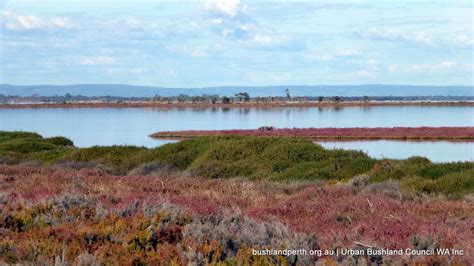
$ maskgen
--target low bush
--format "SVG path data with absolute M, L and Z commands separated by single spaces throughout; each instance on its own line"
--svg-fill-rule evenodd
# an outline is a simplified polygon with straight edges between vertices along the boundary
M 474 190 L 474 169 L 473 169 L 463 171 L 444 175 L 438 178 L 434 179 L 430 179 L 419 177 L 415 177 L 404 180 L 403 183 L 404 187 L 410 189 L 427 194 L 441 194 L 446 195 L 450 198 L 454 199 L 456 198 L 460 198 L 473 192 Z
M 424 194 L 441 194 L 453 198 L 461 198 L 469 194 L 474 192 L 474 164 L 470 162 L 434 163 L 422 157 L 412 157 L 406 160 L 387 160 L 379 161 L 372 169 L 370 175 L 370 181 L 373 183 L 383 182 L 387 180 L 398 180 L 402 183 L 402 187 L 406 190 L 412 191 Z
M 388 179 L 381 182 L 368 184 L 368 185 L 364 187 L 361 191 L 363 194 L 369 195 L 373 195 L 375 194 L 380 195 L 384 195 L 393 199 L 402 200 L 407 199 L 411 199 L 412 197 L 408 193 L 404 193 L 401 188 L 399 182 L 392 179 Z
M 63 156 L 67 150 L 67 147 L 72 147 L 73 143 L 69 139 L 62 137 L 44 138 L 40 135 L 35 133 L 18 131 L 10 132 L 0 131 L 0 158 L 7 158 L 7 162 L 13 163 L 19 160 L 38 160 L 43 162 L 47 162 Z
M 297 265 L 307 265 L 313 263 L 315 259 L 309 255 L 305 256 L 253 256 L 250 251 L 251 248 L 259 249 L 274 248 L 299 250 L 297 249 L 314 250 L 320 248 L 317 244 L 315 236 L 292 233 L 290 229 L 281 223 L 275 222 L 259 222 L 236 213 L 223 213 L 217 215 L 209 216 L 195 221 L 185 227 L 184 234 L 184 238 L 189 239 L 190 249 L 185 254 L 191 264 L 203 265 L 208 264 L 213 264 L 223 261 L 232 262 L 236 263 L 236 256 L 243 264 L 264 264 L 276 265 L 280 264 Z M 244 251 L 247 246 L 247 252 Z
M 53 144 L 57 146 L 72 146 L 74 145 L 72 141 L 64 137 L 58 136 L 56 137 L 46 138 L 45 141 L 49 143 Z
M 249 137 L 217 137 L 214 145 L 211 145 L 207 151 L 194 161 L 189 170 L 194 174 L 211 178 L 244 176 L 254 178 L 268 178 L 278 180 L 317 179 L 342 179 L 348 176 L 362 173 L 371 169 L 375 160 L 360 152 L 336 150 L 326 150 L 308 140 L 291 138 Z
M 145 149 L 143 148 L 132 146 L 113 146 L 107 147 L 96 146 L 88 148 L 76 149 L 70 154 L 59 159 L 61 163 L 70 162 L 85 162 L 105 165 L 104 169 L 107 169 L 111 172 L 117 174 L 124 174 L 131 169 L 139 165 L 136 161 L 136 156 Z
M 56 145 L 46 142 L 42 140 L 41 141 L 26 139 L 21 139 L 19 140 L 13 140 L 6 142 L 0 143 L 0 149 L 3 153 L 18 154 L 22 155 L 25 154 L 29 154 L 42 151 L 50 151 L 56 149 L 57 147 Z
M 0 143 L 5 142 L 10 140 L 27 139 L 42 139 L 42 136 L 39 134 L 31 132 L 17 131 L 0 131 Z

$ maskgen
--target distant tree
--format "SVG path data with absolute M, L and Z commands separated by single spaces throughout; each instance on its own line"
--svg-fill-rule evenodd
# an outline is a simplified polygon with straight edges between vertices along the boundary
M 247 92 L 243 92 L 245 93 L 242 93 L 243 98 L 245 102 L 248 102 L 250 99 L 250 97 L 248 93 Z
M 370 97 L 368 96 L 363 96 L 363 101 L 366 103 L 370 101 Z
M 242 98 L 241 93 L 237 93 L 233 96 L 237 97 L 239 102 L 243 101 L 242 100 Z
M 189 101 L 190 97 L 190 96 L 183 94 L 179 94 L 176 98 L 177 101 L 180 102 L 184 102 Z
M 223 96 L 222 99 L 222 103 L 225 104 L 230 104 L 230 98 L 225 96 Z
M 323 96 L 320 96 L 316 99 L 318 99 L 318 102 L 323 102 L 324 98 Z
M 240 103 L 241 102 L 243 101 L 248 102 L 250 99 L 250 97 L 248 93 L 246 92 L 240 92 L 234 95 L 237 97 L 238 97 Z
M 342 102 L 343 101 L 342 97 L 338 96 L 334 96 L 336 97 L 333 97 L 333 101 L 339 103 L 337 102 Z
M 291 98 L 290 91 L 287 87 L 285 90 L 285 93 L 288 101 L 291 101 Z
M 204 96 L 192 96 L 191 99 L 192 102 L 195 103 L 200 103 L 205 102 L 206 97 Z

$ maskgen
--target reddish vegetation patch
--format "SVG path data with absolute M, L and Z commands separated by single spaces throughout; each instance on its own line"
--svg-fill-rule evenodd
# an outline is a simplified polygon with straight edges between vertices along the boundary
M 308 235 L 315 234 L 319 247 L 329 249 L 354 246 L 354 241 L 383 248 L 421 248 L 425 246 L 464 249 L 465 255 L 461 257 L 450 257 L 451 262 L 465 262 L 474 261 L 474 203 L 462 200 L 450 201 L 439 199 L 423 199 L 403 201 L 377 193 L 367 193 L 352 190 L 346 186 L 326 186 L 319 182 L 283 184 L 266 181 L 251 181 L 243 179 L 206 179 L 195 177 L 112 176 L 91 170 L 48 170 L 23 166 L 1 166 L 0 171 L 1 196 L 6 203 L 13 199 L 14 205 L 4 206 L 7 212 L 16 212 L 27 206 L 35 206 L 49 199 L 66 195 L 82 195 L 99 207 L 81 207 L 77 213 L 79 218 L 89 222 L 66 223 L 13 232 L 3 229 L 2 235 L 15 243 L 25 238 L 35 243 L 46 236 L 60 248 L 69 243 L 79 246 L 67 250 L 73 254 L 80 253 L 81 247 L 89 242 L 80 239 L 80 232 L 101 226 L 108 227 L 106 223 L 118 221 L 116 215 L 122 216 L 127 226 L 135 228 L 142 218 L 133 216 L 137 209 L 165 201 L 179 206 L 199 217 L 213 216 L 224 210 L 232 210 L 261 222 L 277 221 L 286 225 L 292 230 Z M 164 250 L 166 245 L 172 245 L 181 240 L 181 224 L 160 228 L 156 234 L 160 241 L 168 244 L 157 246 Z M 110 247 L 111 254 L 120 253 L 134 243 L 134 231 L 130 231 L 125 237 L 129 242 Z M 392 261 L 430 263 L 437 257 L 412 257 L 392 257 Z M 94 221 L 99 212 L 116 213 L 106 220 Z M 95 247 L 88 247 L 90 252 L 99 254 L 104 248 L 95 240 Z M 163 258 L 164 261 L 179 255 L 175 248 L 169 248 L 169 258 Z M 438 262 L 447 262 L 445 258 L 439 258 Z
M 199 130 L 177 131 L 166 131 L 154 133 L 151 136 L 155 138 L 186 138 L 204 136 L 229 135 L 258 136 L 287 137 L 299 137 L 313 139 L 414 139 L 436 139 L 469 140 L 474 139 L 474 127 L 418 127 L 414 128 L 408 127 L 378 128 L 288 128 L 278 129 L 270 127 L 261 127 L 263 128 L 252 130 Z

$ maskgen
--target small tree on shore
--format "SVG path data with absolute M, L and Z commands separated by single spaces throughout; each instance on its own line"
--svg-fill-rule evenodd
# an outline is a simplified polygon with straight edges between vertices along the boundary
M 334 96 L 333 99 L 334 102 L 338 103 L 343 101 L 343 98 L 339 96 Z
M 248 102 L 250 100 L 250 96 L 249 95 L 247 92 L 240 92 L 234 95 L 237 97 L 238 97 L 239 101 L 240 102 L 245 101 L 243 102 Z
M 285 93 L 287 98 L 287 100 L 291 102 L 291 98 L 290 91 L 287 87 L 287 89 L 285 89 Z
M 225 104 L 230 104 L 230 98 L 225 96 L 223 96 L 222 99 L 222 103 Z

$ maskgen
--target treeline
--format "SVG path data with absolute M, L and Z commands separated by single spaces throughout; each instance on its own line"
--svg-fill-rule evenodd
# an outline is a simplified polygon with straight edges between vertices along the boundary
M 241 92 L 231 96 L 224 96 L 203 94 L 199 96 L 194 96 L 183 94 L 175 96 L 164 96 L 156 95 L 152 97 L 129 97 L 107 96 L 89 96 L 65 94 L 66 95 L 44 96 L 34 95 L 28 96 L 4 95 L 0 94 L 0 104 L 28 104 L 35 103 L 39 104 L 43 103 L 48 104 L 85 103 L 110 103 L 133 102 L 179 103 L 192 103 L 221 104 L 244 103 L 242 102 L 261 103 L 296 102 L 296 103 L 307 102 L 369 102 L 374 101 L 378 102 L 385 101 L 408 102 L 463 102 L 474 101 L 474 96 L 353 96 L 349 97 L 335 96 L 328 97 L 318 96 L 292 96 L 287 91 L 285 96 L 277 96 L 253 97 L 246 92 Z

